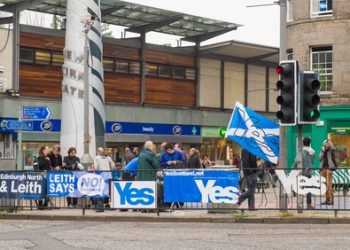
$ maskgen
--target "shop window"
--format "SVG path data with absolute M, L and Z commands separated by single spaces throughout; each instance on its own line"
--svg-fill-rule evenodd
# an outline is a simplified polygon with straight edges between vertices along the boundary
M 186 68 L 186 79 L 193 80 L 195 80 L 195 69 L 193 68 Z
M 140 74 L 140 63 L 138 62 L 129 62 L 129 66 L 130 68 L 129 73 L 132 74 Z
M 171 67 L 167 65 L 160 65 L 159 68 L 159 76 L 162 77 L 166 77 L 170 78 L 171 76 Z
M 311 0 L 311 16 L 315 17 L 316 16 L 332 15 L 333 11 L 333 0 Z
M 321 91 L 331 91 L 332 89 L 333 79 L 332 58 L 332 47 L 316 47 L 311 49 L 311 70 L 319 72 L 320 76 L 321 87 L 320 88 Z
M 103 61 L 104 71 L 111 72 L 115 71 L 114 70 L 114 61 L 111 59 L 105 58 Z
M 184 79 L 186 74 L 186 68 L 180 67 L 173 67 L 173 78 L 180 79 Z
M 129 65 L 127 61 L 118 60 L 115 62 L 116 72 L 122 73 L 126 73 L 126 75 L 129 71 Z
M 146 64 L 146 75 L 151 76 L 158 76 L 158 66 L 155 64 Z
M 36 64 L 40 64 L 49 65 L 51 60 L 51 53 L 47 51 L 35 51 L 35 62 Z
M 52 65 L 59 66 L 63 65 L 64 61 L 64 57 L 62 53 L 56 52 L 52 52 Z
M 34 50 L 30 48 L 25 48 L 21 47 L 20 50 L 20 62 L 33 63 L 34 63 Z

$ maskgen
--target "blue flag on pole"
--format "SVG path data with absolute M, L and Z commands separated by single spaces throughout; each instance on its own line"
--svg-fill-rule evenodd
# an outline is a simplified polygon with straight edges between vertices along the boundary
M 240 102 L 236 102 L 226 133 L 225 137 L 230 139 L 234 141 L 253 154 L 262 159 L 268 161 L 272 163 L 277 164 L 279 153 L 279 125 L 271 120 L 260 115 L 239 103 Z

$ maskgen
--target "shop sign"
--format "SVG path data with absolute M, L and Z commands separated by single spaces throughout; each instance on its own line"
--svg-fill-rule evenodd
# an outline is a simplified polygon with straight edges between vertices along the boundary
M 106 122 L 106 133 L 123 134 L 143 134 L 166 135 L 189 136 L 201 136 L 200 130 L 200 126 L 196 125 L 189 125 L 167 124 L 163 124 L 143 123 L 121 122 Z

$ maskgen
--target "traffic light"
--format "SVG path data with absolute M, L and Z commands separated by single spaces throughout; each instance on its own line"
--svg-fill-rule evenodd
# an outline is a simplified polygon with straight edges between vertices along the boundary
M 276 86 L 279 91 L 279 95 L 276 100 L 280 106 L 279 111 L 275 114 L 280 121 L 280 125 L 296 125 L 296 91 L 298 75 L 298 66 L 296 60 L 289 60 L 287 61 L 281 61 L 278 67 L 276 67 L 276 73 L 279 74 L 279 79 L 276 84 Z
M 320 117 L 320 96 L 319 92 L 320 88 L 319 74 L 314 72 L 305 72 L 300 74 L 299 100 L 299 111 L 298 122 L 302 124 L 316 124 Z

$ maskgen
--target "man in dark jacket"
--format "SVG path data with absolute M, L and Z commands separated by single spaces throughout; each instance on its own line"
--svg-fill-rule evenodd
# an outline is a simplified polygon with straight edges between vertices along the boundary
M 154 146 L 152 141 L 147 141 L 145 143 L 143 151 L 139 154 L 138 159 L 138 163 L 137 180 L 140 181 L 155 181 L 156 179 L 156 173 L 160 166 L 159 160 L 158 159 L 152 150 L 153 150 Z
M 256 156 L 252 154 L 244 148 L 242 151 L 242 162 L 243 172 L 246 178 L 247 182 L 247 191 L 241 194 L 238 201 L 237 205 L 240 205 L 244 200 L 248 198 L 248 204 L 249 210 L 255 210 L 255 199 L 254 195 L 257 182 L 257 160 Z
M 195 148 L 191 148 L 189 152 L 190 158 L 189 156 L 188 163 L 188 168 L 194 168 L 192 169 L 202 168 L 200 160 L 199 153 Z

